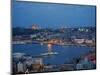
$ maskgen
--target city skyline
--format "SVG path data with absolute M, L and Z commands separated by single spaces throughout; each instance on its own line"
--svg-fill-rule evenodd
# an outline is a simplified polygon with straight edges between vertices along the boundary
M 48 27 L 53 28 L 57 27 L 56 28 L 63 26 L 68 27 L 79 27 L 83 26 L 81 27 L 88 26 L 95 26 L 96 24 L 96 7 L 94 6 L 87 6 L 89 5 L 84 6 L 80 5 L 62 4 L 41 3 L 30 2 L 26 3 L 28 2 L 19 2 L 14 1 L 13 3 L 12 14 L 13 12 L 12 16 L 13 15 L 12 17 L 13 21 L 12 25 L 13 23 L 13 27 L 29 27 L 33 24 L 39 25 L 40 27 L 44 28 L 48 28 Z
M 13 8 L 12 9 L 12 42 L 11 40 L 12 48 L 12 74 L 24 74 L 53 72 L 69 71 L 88 70 L 96 69 L 96 6 L 84 5 L 63 4 L 52 3 L 28 2 L 17 2 L 14 0 L 13 0 L 14 2 L 12 4 Z

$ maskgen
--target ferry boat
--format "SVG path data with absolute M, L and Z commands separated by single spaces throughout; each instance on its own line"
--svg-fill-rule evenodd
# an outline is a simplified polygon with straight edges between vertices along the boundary
M 48 52 L 47 53 L 43 53 L 40 55 L 44 56 L 53 55 L 58 55 L 58 52 Z

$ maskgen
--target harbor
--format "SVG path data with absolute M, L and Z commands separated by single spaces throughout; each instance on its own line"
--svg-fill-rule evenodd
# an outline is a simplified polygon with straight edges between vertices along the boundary
M 77 63 L 78 64 L 77 62 L 83 60 L 81 61 L 85 60 L 84 61 L 86 60 L 85 57 L 86 56 L 92 53 L 95 53 L 95 50 L 93 48 L 89 47 L 83 47 L 85 46 L 77 47 L 73 46 L 73 47 L 71 46 L 67 47 L 69 46 L 64 46 L 64 47 L 59 45 L 55 45 L 47 44 L 49 45 L 43 44 L 45 45 L 35 44 L 15 44 L 17 45 L 13 45 L 14 50 L 13 50 L 15 54 L 16 56 L 14 59 L 15 61 L 16 57 L 17 57 L 17 61 L 16 63 L 18 64 L 17 62 L 19 62 L 18 59 L 19 58 L 20 58 L 20 62 L 23 63 L 24 65 L 27 60 L 27 63 L 26 64 L 30 64 L 30 67 L 33 63 L 35 66 L 33 67 L 37 66 L 34 64 L 42 65 L 43 68 L 38 71 L 36 70 L 40 68 L 38 68 L 34 70 L 34 69 L 29 70 L 28 68 L 28 72 L 30 73 L 45 72 L 49 72 L 54 71 L 54 72 L 67 70 L 67 71 L 71 70 L 69 71 L 73 70 L 77 70 L 76 67 Z M 21 73 L 25 73 L 27 71 L 25 70 Z M 19 55 L 15 53 L 18 53 L 20 51 Z M 21 54 L 24 53 L 24 55 Z M 17 73 L 19 73 L 18 70 Z M 26 67 L 25 65 L 23 66 Z M 93 69 L 95 68 L 94 66 Z M 95 57 L 94 55 L 93 57 Z

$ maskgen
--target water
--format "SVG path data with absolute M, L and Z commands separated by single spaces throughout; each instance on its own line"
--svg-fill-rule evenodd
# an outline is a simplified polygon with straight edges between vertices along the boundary
M 16 44 L 14 45 L 13 46 L 13 53 L 18 53 L 16 52 L 21 53 L 26 53 L 28 55 L 36 56 L 41 54 L 44 53 L 48 52 L 49 48 L 50 49 L 54 52 L 58 52 L 58 55 L 52 55 L 48 57 L 44 57 L 43 60 L 44 60 L 43 63 L 48 64 L 46 63 L 53 64 L 62 64 L 71 60 L 74 58 L 81 57 L 79 56 L 86 54 L 84 53 L 90 52 L 88 51 L 92 49 L 88 47 L 82 47 L 68 46 L 53 45 L 49 47 L 48 46 L 48 45 L 33 44 Z

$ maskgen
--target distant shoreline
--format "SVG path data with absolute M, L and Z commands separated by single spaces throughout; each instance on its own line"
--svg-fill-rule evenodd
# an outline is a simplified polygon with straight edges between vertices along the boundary
M 93 46 L 89 46 L 84 44 L 63 44 L 63 45 L 59 43 L 57 44 L 44 42 L 27 42 L 29 43 L 24 42 L 20 42 L 18 43 L 12 43 L 12 45 L 18 45 L 31 44 L 38 44 L 42 45 L 49 44 L 62 46 L 70 46 L 83 47 L 91 47 Z M 93 48 L 95 48 L 94 45 Z

